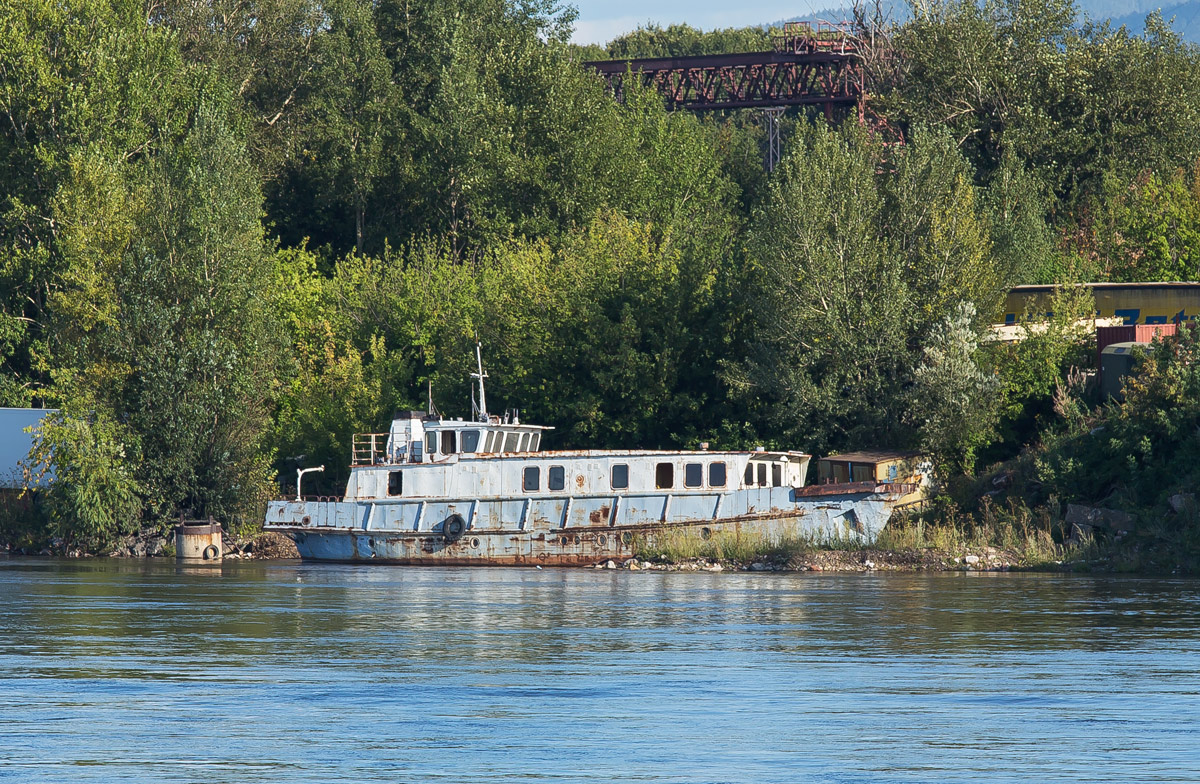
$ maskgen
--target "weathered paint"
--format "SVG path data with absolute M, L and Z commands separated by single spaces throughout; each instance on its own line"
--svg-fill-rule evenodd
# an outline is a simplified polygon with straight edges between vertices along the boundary
M 345 497 L 271 502 L 264 527 L 290 535 L 304 559 L 411 564 L 579 565 L 629 557 L 638 543 L 675 531 L 693 529 L 703 537 L 723 532 L 776 540 L 792 535 L 817 542 L 833 539 L 871 543 L 885 524 L 894 505 L 915 486 L 869 483 L 813 492 L 803 488 L 810 456 L 801 452 L 728 452 L 647 450 L 609 451 L 540 451 L 541 434 L 549 428 L 520 424 L 515 411 L 502 418 L 489 416 L 481 406 L 472 422 L 409 411 L 397 416 L 387 434 L 357 435 Z M 484 400 L 482 361 L 478 354 L 479 402 Z
M 671 532 L 693 530 L 702 536 L 725 532 L 762 538 L 802 537 L 812 541 L 847 540 L 871 543 L 886 523 L 893 507 L 911 488 L 899 485 L 861 485 L 833 494 L 823 488 L 811 495 L 795 488 L 762 488 L 734 490 L 719 497 L 709 494 L 661 494 L 617 496 L 554 498 L 500 499 L 481 501 L 414 500 L 410 501 L 273 501 L 268 512 L 267 527 L 290 535 L 304 559 L 406 564 L 483 565 L 584 565 L 633 556 L 634 543 Z M 463 535 L 451 540 L 442 532 L 447 520 L 457 513 L 467 522 Z

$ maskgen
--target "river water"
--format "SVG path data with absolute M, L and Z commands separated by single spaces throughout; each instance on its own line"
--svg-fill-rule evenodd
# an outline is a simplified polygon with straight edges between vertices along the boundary
M 189 568 L 165 561 L 0 560 L 0 780 L 40 782 L 447 782 L 586 781 L 697 782 L 1200 781 L 1200 581 L 1133 578 L 998 574 L 755 574 L 361 567 L 273 562 Z

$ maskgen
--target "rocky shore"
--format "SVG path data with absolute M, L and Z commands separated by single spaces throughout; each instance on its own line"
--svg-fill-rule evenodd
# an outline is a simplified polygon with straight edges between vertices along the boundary
M 997 572 L 1025 569 L 1072 569 L 1078 567 L 1059 561 L 1036 565 L 1024 562 L 1018 552 L 989 546 L 965 551 L 948 552 L 930 548 L 885 550 L 879 549 L 812 549 L 784 558 L 759 557 L 750 561 L 718 560 L 699 558 L 677 560 L 632 558 L 613 559 L 587 568 L 634 571 L 733 572 L 956 572 L 964 571 Z M 82 558 L 87 557 L 174 558 L 174 535 L 164 535 L 153 529 L 147 529 L 138 534 L 125 537 L 109 550 L 92 552 L 55 541 L 38 548 L 0 545 L 0 555 Z M 223 558 L 227 560 L 264 560 L 297 559 L 299 554 L 291 540 L 278 533 L 262 532 L 252 536 L 243 537 L 225 534 Z
M 138 533 L 124 537 L 116 542 L 111 548 L 99 552 L 65 543 L 60 539 L 55 539 L 40 547 L 7 544 L 0 545 L 0 553 L 15 556 L 36 556 L 78 558 L 88 557 L 165 558 L 175 558 L 175 540 L 173 534 L 163 534 L 157 529 L 148 528 Z M 242 537 L 226 533 L 223 538 L 223 558 L 227 560 L 248 560 L 295 559 L 300 557 L 292 541 L 279 533 L 261 532 L 252 536 Z
M 731 571 L 754 572 L 854 572 L 887 571 L 921 572 L 928 571 L 984 571 L 999 572 L 1031 567 L 1023 563 L 1016 552 L 993 547 L 986 547 L 975 551 L 955 554 L 928 549 L 904 550 L 822 550 L 816 549 L 785 559 L 760 559 L 747 562 L 714 561 L 700 558 L 677 561 L 631 559 L 606 561 L 591 568 L 657 571 L 703 571 L 714 572 Z

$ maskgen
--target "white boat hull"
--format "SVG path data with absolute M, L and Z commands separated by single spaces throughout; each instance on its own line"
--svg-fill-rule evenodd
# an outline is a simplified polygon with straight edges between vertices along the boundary
M 733 537 L 768 544 L 790 539 L 822 544 L 837 541 L 870 545 L 908 490 L 904 485 L 837 488 L 749 488 L 724 492 L 662 493 L 576 497 L 549 496 L 466 499 L 396 499 L 275 501 L 269 506 L 265 528 L 291 536 L 303 559 L 317 561 L 460 565 L 586 565 L 632 557 L 638 549 L 672 536 Z

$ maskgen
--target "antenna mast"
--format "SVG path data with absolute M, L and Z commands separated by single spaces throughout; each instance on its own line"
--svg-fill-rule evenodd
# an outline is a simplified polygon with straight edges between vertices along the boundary
M 481 344 L 477 340 L 477 360 L 478 372 L 470 374 L 472 378 L 477 378 L 479 387 L 479 396 L 477 410 L 477 421 L 488 423 L 489 419 L 487 412 L 484 384 L 484 380 L 487 376 L 482 367 Z

